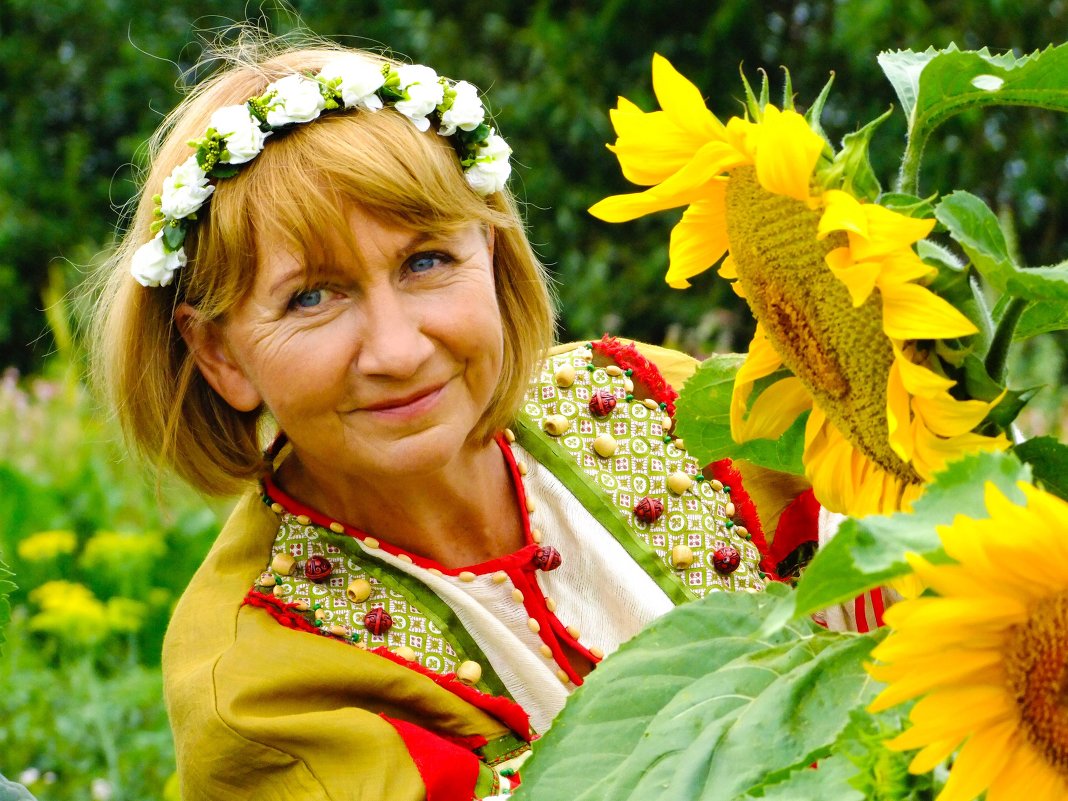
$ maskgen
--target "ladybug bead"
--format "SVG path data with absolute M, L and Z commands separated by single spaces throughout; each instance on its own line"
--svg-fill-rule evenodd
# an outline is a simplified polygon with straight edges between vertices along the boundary
M 662 501 L 647 496 L 640 499 L 633 509 L 635 515 L 638 520 L 647 524 L 652 524 L 663 514 L 664 508 Z
M 589 408 L 592 414 L 597 417 L 607 417 L 617 405 L 617 400 L 613 394 L 606 390 L 599 390 L 594 393 L 589 402 Z
M 716 549 L 713 556 L 713 565 L 716 571 L 723 575 L 728 575 L 732 573 L 739 567 L 740 561 L 740 554 L 735 548 L 728 546 L 724 546 Z
M 535 567 L 543 571 L 549 571 L 554 570 L 559 567 L 562 562 L 562 558 L 558 550 L 551 546 L 543 546 L 535 551 L 532 557 L 532 562 Z
M 364 624 L 367 630 L 374 636 L 382 636 L 392 627 L 393 623 L 392 617 L 381 607 L 375 607 L 368 612 L 364 617 Z
M 331 562 L 326 558 L 320 555 L 313 555 L 308 558 L 304 566 L 304 572 L 306 577 L 310 580 L 318 582 L 326 579 L 331 575 L 333 568 Z

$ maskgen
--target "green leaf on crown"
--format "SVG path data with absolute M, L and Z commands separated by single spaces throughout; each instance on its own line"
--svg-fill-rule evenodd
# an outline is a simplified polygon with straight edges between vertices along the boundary
M 935 476 L 922 497 L 913 504 L 912 512 L 845 520 L 834 537 L 817 552 L 797 586 L 795 615 L 806 616 L 832 605 L 848 601 L 868 590 L 911 572 L 904 558 L 905 552 L 914 552 L 943 563 L 947 560 L 934 527 L 950 523 L 956 515 L 963 513 L 979 518 L 985 517 L 984 493 L 986 482 L 992 482 L 1008 497 L 1016 502 L 1024 501 L 1016 482 L 1031 480 L 1032 470 L 1013 454 L 979 452 L 954 462 Z
M 735 377 L 747 356 L 738 354 L 722 354 L 708 358 L 686 382 L 676 403 L 676 433 L 685 440 L 687 449 L 703 465 L 725 458 L 743 459 L 757 465 L 782 472 L 803 475 L 804 470 L 801 458 L 804 448 L 804 433 L 807 413 L 800 415 L 778 439 L 757 439 L 739 444 L 733 440 L 730 430 L 730 405 Z
M 881 194 L 881 185 L 871 166 L 869 158 L 869 149 L 872 136 L 878 127 L 889 118 L 892 108 L 881 116 L 870 122 L 858 131 L 848 134 L 843 138 L 842 148 L 835 156 L 832 164 L 817 177 L 825 188 L 839 188 L 860 199 L 873 201 Z
M 811 762 L 830 757 L 833 745 L 848 726 L 851 712 L 874 696 L 875 684 L 862 669 L 878 637 L 831 633 L 809 621 L 797 620 L 766 638 L 758 634 L 768 614 L 791 596 L 787 588 L 773 583 L 766 593 L 714 593 L 699 601 L 676 608 L 627 643 L 588 676 L 542 739 L 535 743 L 533 757 L 523 768 L 523 783 L 514 795 L 516 801 L 556 801 L 562 797 L 579 801 L 732 801 L 748 793 L 760 795 L 785 782 L 817 781 L 821 794 L 811 798 L 840 798 L 827 783 L 847 777 L 847 770 L 836 768 L 822 777 L 809 777 Z
M 181 221 L 177 221 L 174 223 L 167 222 L 162 229 L 163 233 L 163 241 L 169 251 L 174 252 L 178 250 L 182 245 L 185 235 L 185 228 Z

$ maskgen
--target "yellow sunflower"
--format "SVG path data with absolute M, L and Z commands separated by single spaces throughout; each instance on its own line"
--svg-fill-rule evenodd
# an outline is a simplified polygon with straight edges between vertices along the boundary
M 724 126 L 705 106 L 698 89 L 660 56 L 653 56 L 653 87 L 662 110 L 647 113 L 621 97 L 611 116 L 618 140 L 611 146 L 628 180 L 651 187 L 643 192 L 609 197 L 591 207 L 591 214 L 610 222 L 624 222 L 665 208 L 688 207 L 671 234 L 668 284 L 678 288 L 690 286 L 687 280 L 723 259 L 719 272 L 748 303 L 759 324 L 747 361 L 735 381 L 731 420 L 734 440 L 779 437 L 802 411 L 811 409 L 805 432 L 804 464 L 817 497 L 825 507 L 857 516 L 906 508 L 932 475 L 958 456 L 975 449 L 1003 449 L 1010 443 L 1002 436 L 988 437 L 972 433 L 994 404 L 955 399 L 930 342 L 974 334 L 977 328 L 955 308 L 920 283 L 934 272 L 917 257 L 912 245 L 930 233 L 935 221 L 909 218 L 836 189 L 820 187 L 814 179 L 829 147 L 797 111 L 765 105 L 756 121 L 733 117 Z
M 871 675 L 889 684 L 870 707 L 875 712 L 920 696 L 910 715 L 913 726 L 886 744 L 894 750 L 920 749 L 909 767 L 914 773 L 927 773 L 959 749 L 949 780 L 936 801 L 970 801 L 985 789 L 987 801 L 1060 801 L 1068 797 L 1068 589 L 1068 504 L 1027 484 L 1020 484 L 1027 506 L 1016 506 L 989 483 L 986 488 L 988 519 L 974 520 L 961 516 L 938 530 L 946 551 L 957 563 L 936 566 L 913 554 L 907 557 L 917 576 L 937 595 L 897 603 L 884 616 L 892 634 L 872 652 L 881 664 L 869 666 Z

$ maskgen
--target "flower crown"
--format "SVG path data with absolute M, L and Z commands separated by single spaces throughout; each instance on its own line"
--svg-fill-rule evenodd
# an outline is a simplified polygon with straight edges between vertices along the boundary
M 325 111 L 356 108 L 374 112 L 388 106 L 408 117 L 419 131 L 427 131 L 434 121 L 439 135 L 454 137 L 468 184 L 483 197 L 502 190 L 510 173 L 510 147 L 486 122 L 486 113 L 475 86 L 464 81 L 453 83 L 423 65 L 377 65 L 355 56 L 343 56 L 326 64 L 316 76 L 293 74 L 271 83 L 264 93 L 241 104 L 221 108 L 212 113 L 206 133 L 188 144 L 197 151 L 164 179 L 162 192 L 154 197 L 156 208 L 152 231 L 156 237 L 139 247 L 132 258 L 131 273 L 146 288 L 170 285 L 177 270 L 188 262 L 182 244 L 198 213 L 216 189 L 213 181 L 234 176 L 263 150 L 266 138 L 283 127 L 312 121 Z

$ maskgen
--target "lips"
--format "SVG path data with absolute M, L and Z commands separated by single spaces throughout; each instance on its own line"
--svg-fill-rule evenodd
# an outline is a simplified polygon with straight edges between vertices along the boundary
M 359 411 L 374 412 L 392 416 L 399 415 L 404 416 L 414 414 L 418 414 L 431 408 L 442 394 L 447 382 L 419 390 L 406 395 L 393 398 L 389 398 L 361 406 Z

